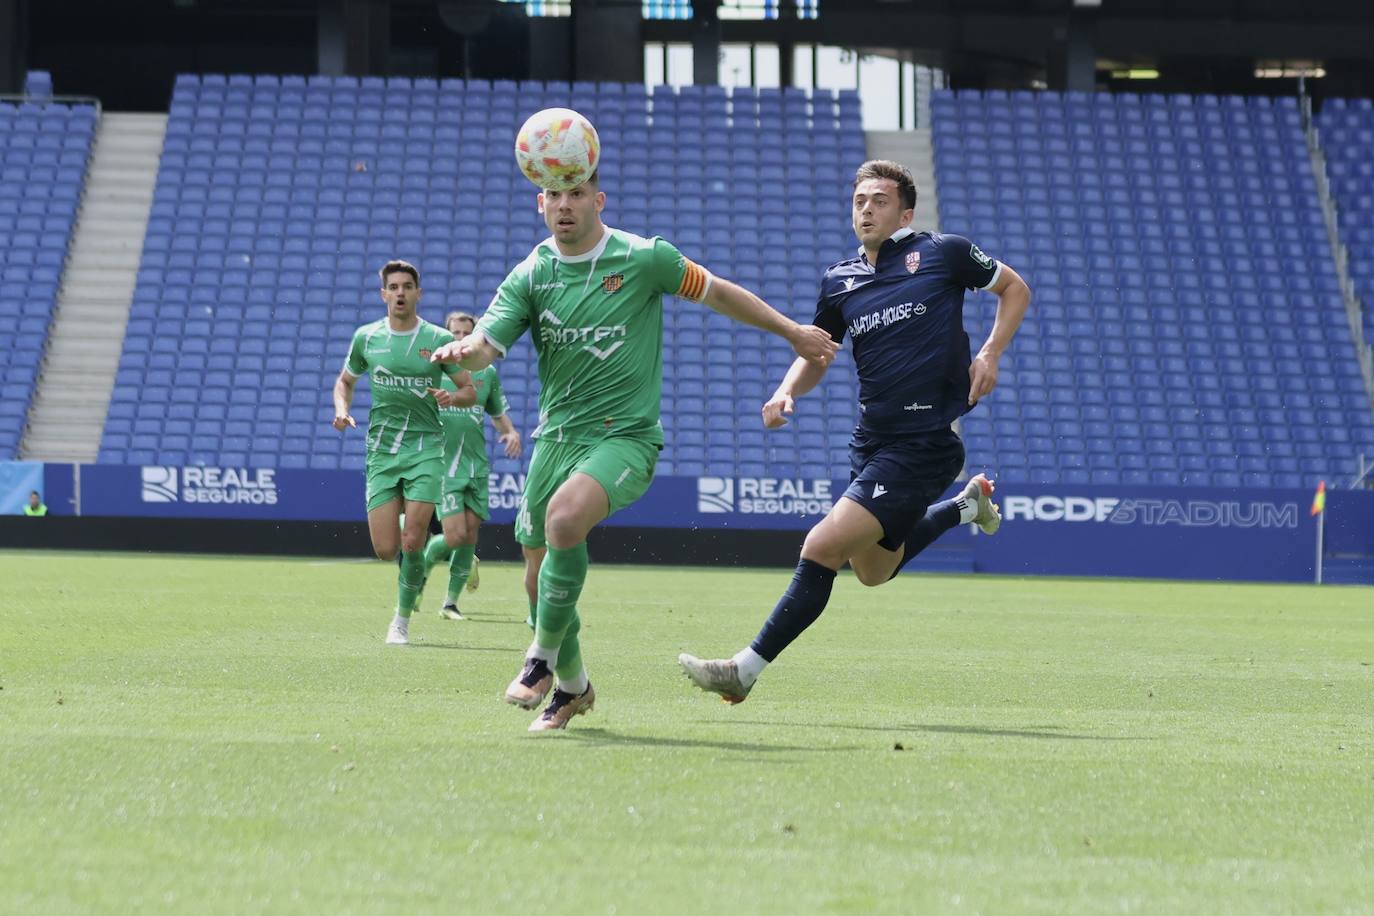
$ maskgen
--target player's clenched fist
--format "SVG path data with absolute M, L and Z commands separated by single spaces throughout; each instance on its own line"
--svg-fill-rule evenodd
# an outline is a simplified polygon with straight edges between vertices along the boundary
M 356 421 L 349 415 L 338 415 L 332 420 L 332 427 L 339 431 L 343 431 L 348 428 L 356 428 Z
M 445 389 L 432 387 L 426 389 L 428 395 L 434 397 L 440 408 L 447 408 L 455 406 L 457 401 L 456 392 L 451 392 Z

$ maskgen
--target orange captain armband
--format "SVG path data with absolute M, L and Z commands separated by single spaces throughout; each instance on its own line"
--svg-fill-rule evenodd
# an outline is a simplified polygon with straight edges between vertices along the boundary
M 703 267 L 684 257 L 683 262 L 685 268 L 683 277 L 679 287 L 674 295 L 696 302 L 702 302 L 709 287 L 712 278 L 710 273 Z

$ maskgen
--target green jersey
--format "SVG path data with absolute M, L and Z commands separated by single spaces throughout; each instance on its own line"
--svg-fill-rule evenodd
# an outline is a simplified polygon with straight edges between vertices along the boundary
M 404 333 L 391 332 L 387 318 L 357 328 L 343 371 L 356 378 L 367 372 L 371 380 L 372 406 L 369 415 L 367 442 L 370 457 L 422 454 L 441 455 L 444 430 L 437 401 L 427 393 L 427 388 L 438 388 L 449 373 L 458 373 L 457 367 L 431 363 L 428 358 L 435 349 L 454 340 L 453 334 L 421 319 L 415 329 Z
M 581 256 L 561 256 L 552 238 L 543 242 L 504 279 L 477 328 L 503 355 L 528 328 L 537 354 L 540 382 L 540 421 L 532 436 L 562 442 L 590 442 L 617 436 L 643 437 L 661 446 L 663 439 L 660 417 L 663 331 L 662 296 L 668 294 L 700 301 L 709 289 L 711 275 L 662 238 L 647 239 L 609 227 L 596 247 Z
M 485 416 L 499 417 L 505 415 L 509 409 L 494 366 L 470 373 L 477 397 L 476 403 L 469 407 L 452 407 L 439 409 L 444 429 L 444 456 L 447 478 L 464 479 L 485 479 L 489 471 L 485 434 Z M 456 385 L 446 377 L 441 386 L 448 390 L 456 391 Z

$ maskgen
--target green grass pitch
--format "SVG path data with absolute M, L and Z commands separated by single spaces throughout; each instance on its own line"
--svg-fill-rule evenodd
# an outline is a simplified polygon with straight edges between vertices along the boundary
M 1374 912 L 1374 592 L 1364 589 L 912 575 L 874 591 L 841 574 L 830 609 L 736 708 L 691 689 L 674 664 L 679 651 L 728 655 L 753 636 L 790 572 L 593 566 L 583 601 L 583 645 L 599 703 L 564 734 L 526 735 L 530 714 L 500 702 L 529 638 L 516 566 L 484 564 L 481 590 L 462 599 L 469 621 L 445 622 L 435 614 L 443 585 L 432 582 L 407 649 L 384 647 L 396 570 L 381 563 L 5 552 L 0 568 L 0 913 L 260 912 L 761 913 Z

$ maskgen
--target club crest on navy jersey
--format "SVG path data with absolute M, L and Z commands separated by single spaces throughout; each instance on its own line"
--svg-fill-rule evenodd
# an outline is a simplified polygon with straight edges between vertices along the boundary
M 914 274 L 919 269 L 921 256 L 919 251 L 913 251 L 906 254 L 905 261 L 905 265 L 908 273 Z

